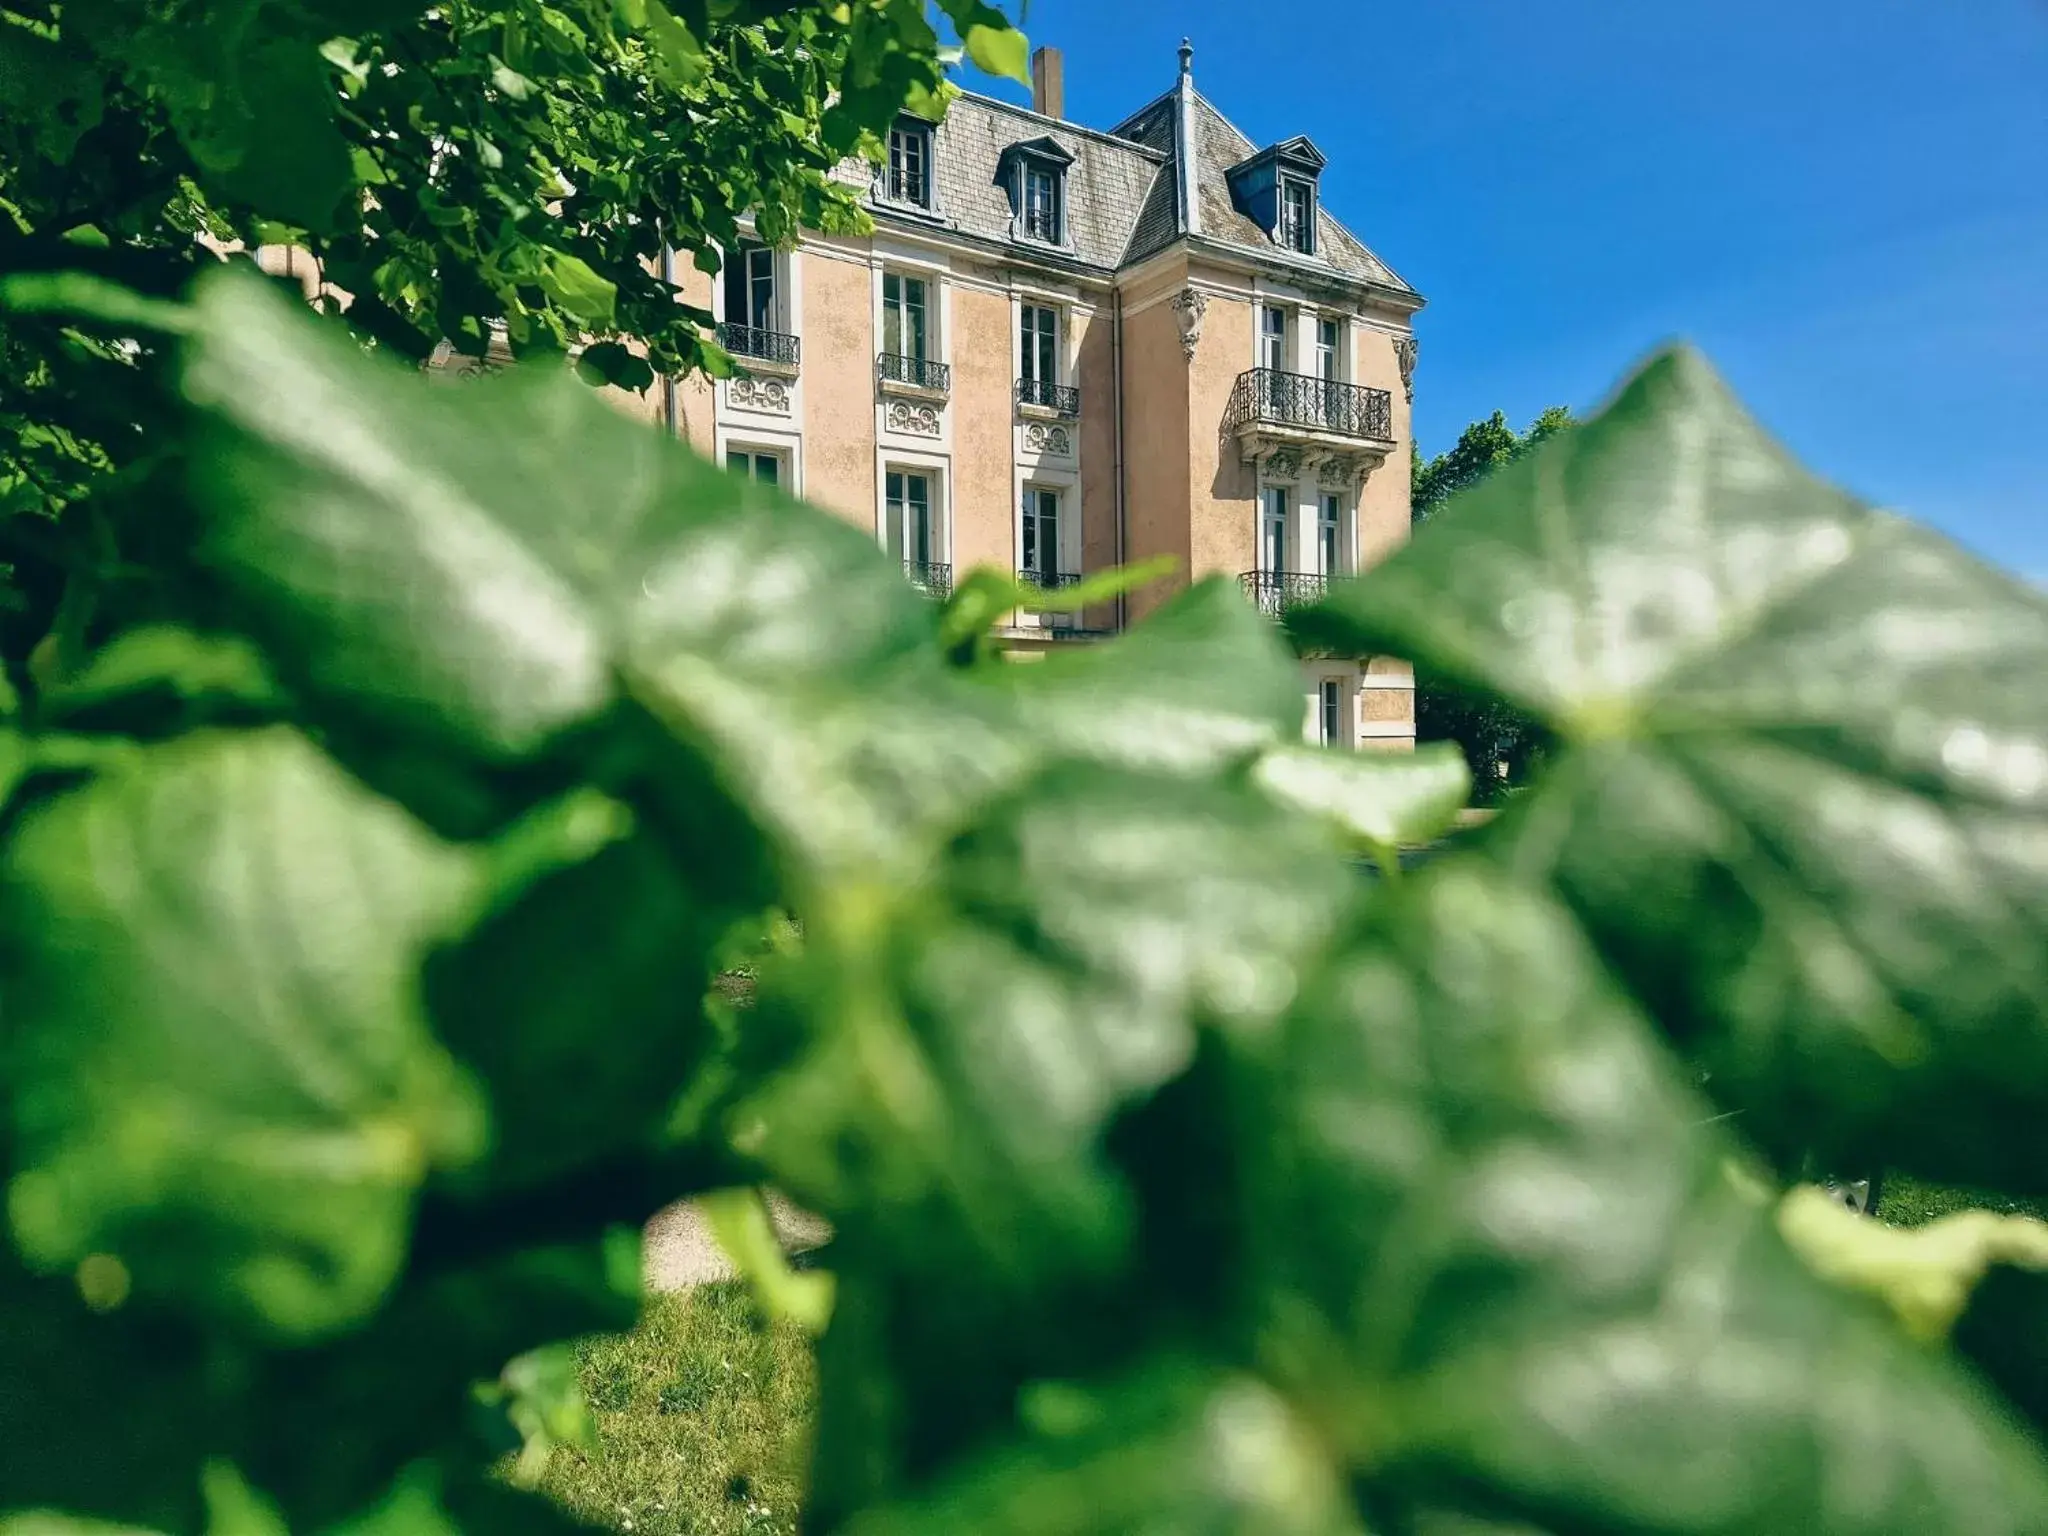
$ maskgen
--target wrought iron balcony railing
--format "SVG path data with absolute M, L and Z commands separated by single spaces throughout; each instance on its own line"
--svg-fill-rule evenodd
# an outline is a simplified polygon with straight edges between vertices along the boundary
M 1288 609 L 1309 605 L 1321 600 L 1328 591 L 1330 578 L 1322 574 L 1266 571 L 1242 572 L 1240 579 L 1242 588 L 1261 613 L 1277 619 Z
M 798 336 L 766 329 L 727 322 L 717 326 L 718 342 L 726 351 L 736 357 L 754 359 L 793 368 L 800 366 L 801 346 Z
M 1078 417 L 1080 406 L 1080 392 L 1078 387 L 1055 384 L 1044 380 L 1020 379 L 1017 383 L 1017 397 L 1020 404 L 1040 407 L 1052 410 L 1065 419 Z
M 905 574 L 910 583 L 935 600 L 943 602 L 951 596 L 953 581 L 953 569 L 950 563 L 912 561 L 907 559 L 903 563 Z
M 1225 422 L 1226 430 L 1234 431 L 1250 423 L 1274 424 L 1385 442 L 1393 441 L 1390 391 L 1263 368 L 1241 374 L 1234 387 Z
M 951 374 L 950 365 L 919 357 L 883 353 L 877 359 L 878 376 L 881 380 L 939 393 L 950 394 Z
M 1017 576 L 1019 583 L 1042 592 L 1050 592 L 1076 585 L 1081 581 L 1080 573 L 1071 572 L 1047 572 L 1018 569 Z

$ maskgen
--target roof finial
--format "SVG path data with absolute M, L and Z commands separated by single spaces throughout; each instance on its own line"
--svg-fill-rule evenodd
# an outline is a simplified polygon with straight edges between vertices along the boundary
M 1180 72 L 1183 77 L 1191 76 L 1194 50 L 1190 39 L 1184 36 L 1179 49 Z

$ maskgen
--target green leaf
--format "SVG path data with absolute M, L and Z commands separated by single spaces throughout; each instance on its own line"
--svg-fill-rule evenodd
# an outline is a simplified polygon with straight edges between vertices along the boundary
M 53 1536 L 109 1536 L 111 1529 L 82 1519 L 74 1529 L 54 1516 L 20 1512 L 59 1510 L 175 1531 L 192 1529 L 198 1515 L 200 1463 L 222 1427 L 223 1409 L 207 1382 L 207 1344 L 195 1331 L 115 1305 L 124 1276 L 101 1265 L 108 1286 L 95 1309 L 84 1302 L 78 1277 L 39 1279 L 26 1274 L 10 1252 L 0 1252 L 0 1431 L 0 1532 L 15 1536 L 38 1532 Z
M 574 319 L 595 330 L 610 330 L 616 323 L 617 286 L 610 280 L 603 277 L 582 258 L 560 251 L 544 251 L 540 278 L 542 289 Z
M 1232 581 L 1210 578 L 1193 584 L 1113 641 L 988 670 L 979 680 L 1016 710 L 1024 730 L 1042 752 L 1161 772 L 1204 775 L 1300 737 L 1304 701 L 1299 667 L 1270 624 L 1243 602 Z
M 414 973 L 427 947 L 461 915 L 476 881 L 470 861 L 346 778 L 299 735 L 273 728 L 244 736 L 197 734 L 109 765 L 90 784 L 27 811 L 0 858 L 0 922 L 11 957 L 8 1068 L 15 1139 L 8 1212 L 24 1256 L 46 1270 L 109 1254 L 131 1273 L 136 1290 L 285 1338 L 318 1335 L 366 1316 L 399 1270 L 413 1193 L 431 1166 L 461 1163 L 476 1152 L 480 1129 L 473 1092 L 424 1030 Z
M 630 814 L 611 804 L 621 835 L 567 856 L 428 964 L 424 987 L 439 1037 L 482 1083 L 489 1101 L 493 1136 L 489 1154 L 461 1177 L 465 1188 L 501 1190 L 535 1184 L 612 1155 L 650 1147 L 659 1140 L 672 1102 L 716 1040 L 701 1007 L 711 976 L 710 955 L 722 931 L 721 914 L 705 906 L 663 846 L 633 831 Z
M 125 632 L 95 653 L 81 672 L 42 692 L 38 705 L 45 721 L 83 729 L 116 729 L 196 723 L 201 716 L 217 720 L 222 714 L 258 717 L 277 714 L 286 703 L 258 650 L 238 637 L 204 635 L 169 625 L 152 625 Z
M 811 1045 L 732 1114 L 736 1134 L 790 1196 L 833 1223 L 840 1282 L 821 1362 L 825 1401 L 815 1496 L 824 1525 L 893 1485 L 891 1472 L 988 1433 L 1030 1371 L 1092 1370 L 1137 1348 L 1167 1302 L 1136 1287 L 1141 1217 L 1127 1167 L 1105 1144 L 1115 1126 L 1189 1071 L 1201 1048 L 1197 1021 L 1252 1038 L 1269 1029 L 1354 890 L 1355 879 L 1320 828 L 1239 786 L 1069 764 L 1056 767 L 987 810 L 920 882 L 895 897 L 866 884 L 807 916 L 803 955 L 766 983 L 753 1030 L 774 1028 L 783 1009 L 800 1008 Z
M 1977 1286 L 1994 1267 L 2009 1266 L 2048 1274 L 2048 1224 L 2030 1217 L 2000 1216 L 1984 1211 L 1963 1212 L 1916 1228 L 1897 1228 L 1857 1215 L 1817 1188 L 1802 1186 L 1788 1193 L 1778 1208 L 1778 1228 L 1814 1272 L 1837 1286 L 1871 1295 L 1892 1312 L 1909 1335 L 1927 1344 L 1946 1340 Z
M 1255 782 L 1278 802 L 1327 818 L 1351 837 L 1380 853 L 1427 844 L 1445 832 L 1465 804 L 1471 781 L 1461 753 L 1452 744 L 1438 744 L 1407 753 L 1369 754 L 1296 746 L 1274 749 L 1259 759 L 1254 771 Z
M 876 1512 L 845 1527 L 850 1536 L 1098 1536 L 1137 1532 L 1201 1532 L 1227 1536 L 1365 1536 L 1342 1481 L 1328 1464 L 1312 1426 L 1301 1421 L 1268 1386 L 1251 1375 L 1170 1360 L 1140 1375 L 1102 1388 L 1074 1389 L 1047 1382 L 1026 1397 L 1027 1414 L 1035 1404 L 1048 1429 L 975 1459 L 914 1504 Z
M 632 655 L 643 668 L 687 652 L 745 708 L 765 684 L 828 693 L 929 645 L 931 614 L 865 535 L 729 475 L 600 402 L 574 380 L 542 370 L 514 370 L 451 390 L 378 363 L 259 285 L 217 274 L 198 289 L 205 330 L 187 366 L 185 390 L 207 413 L 204 451 L 194 454 L 194 493 L 209 512 L 206 551 L 242 593 L 273 652 L 316 694 L 487 761 L 527 758 L 618 703 L 617 669 Z
M 1419 1483 L 1470 1490 L 1486 1507 L 1590 1530 L 1652 1533 L 1824 1530 L 1841 1533 L 2030 1529 L 2048 1519 L 2048 1469 L 2038 1448 L 1972 1378 L 1807 1273 L 1781 1240 L 1772 1215 L 1722 1174 L 1729 1148 L 1563 912 L 1550 899 L 1505 885 L 1486 861 L 1452 855 L 1375 898 L 1264 1053 L 1266 1087 L 1242 1099 L 1239 1137 L 1258 1159 L 1244 1186 L 1249 1248 L 1267 1322 L 1260 1356 L 1353 1468 L 1392 1495 Z
M 1788 1161 L 1809 1149 L 1836 1166 L 1916 1165 L 1964 1184 L 2048 1188 L 2037 1131 L 2048 1100 L 2048 820 L 2048 599 L 1938 538 L 1813 481 L 1755 426 L 1696 355 L 1678 351 L 1649 364 L 1594 422 L 1542 444 L 1436 514 L 1405 551 L 1295 621 L 1304 636 L 1393 652 L 1509 698 L 1561 739 L 1544 784 L 1504 824 L 1503 860 L 1563 895 L 1618 973 L 1710 1073 L 1714 1092 L 1747 1112 L 1744 1125 Z
M 192 314 L 184 305 L 147 297 L 96 275 L 82 272 L 22 272 L 0 277 L 0 308 L 24 314 L 61 314 L 154 333 L 181 334 L 191 330 Z
M 635 353 L 621 342 L 599 342 L 586 348 L 577 358 L 577 370 L 587 381 L 637 392 L 651 386 L 655 376 L 652 368 L 644 357 Z
M 453 1259 L 431 1226 L 420 1235 L 425 1258 L 366 1327 L 344 1339 L 266 1357 L 251 1396 L 269 1408 L 253 1420 L 236 1457 L 253 1482 L 281 1504 L 297 1529 L 320 1529 L 359 1509 L 367 1490 L 379 1489 L 421 1455 L 472 1452 L 480 1383 L 497 1382 L 501 1403 L 521 1396 L 516 1363 L 543 1346 L 633 1326 L 641 1301 L 638 1234 L 629 1227 L 470 1260 Z
M 967 27 L 962 39 L 968 56 L 979 69 L 991 75 L 1029 85 L 1029 43 L 1024 34 L 1006 25 L 998 26 L 978 24 Z

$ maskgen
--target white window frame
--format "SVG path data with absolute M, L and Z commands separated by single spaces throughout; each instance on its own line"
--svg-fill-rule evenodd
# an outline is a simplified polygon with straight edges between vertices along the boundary
M 1029 156 L 1020 156 L 1019 163 L 1018 229 L 1026 238 L 1053 245 L 1062 245 L 1065 239 L 1063 173 L 1059 168 Z M 1042 187 L 1044 197 L 1037 195 Z
M 1350 574 L 1345 498 L 1338 492 L 1321 491 L 1316 505 L 1317 525 L 1316 549 L 1321 575 L 1333 579 Z
M 1341 316 L 1319 315 L 1315 318 L 1314 360 L 1316 376 L 1327 382 L 1345 382 L 1347 378 L 1345 321 Z
M 1019 572 L 1055 576 L 1074 574 L 1074 564 L 1069 556 L 1074 544 L 1068 505 L 1071 487 L 1064 484 L 1033 480 L 1025 482 L 1019 506 L 1017 568 Z M 1053 531 L 1050 570 L 1046 568 L 1042 537 L 1044 500 L 1052 500 Z M 1030 557 L 1037 555 L 1036 568 Z
M 943 458 L 892 452 L 878 456 L 875 487 L 876 534 L 881 547 L 906 564 L 912 562 L 907 529 L 899 523 L 892 530 L 892 519 L 906 516 L 910 504 L 905 483 L 902 509 L 892 509 L 889 496 L 889 481 L 892 476 L 921 477 L 926 483 L 927 549 L 924 564 L 952 564 L 948 464 Z
M 934 134 L 931 125 L 907 118 L 897 120 L 888 133 L 887 162 L 882 171 L 882 192 L 886 200 L 929 211 L 935 207 Z M 911 195 L 903 189 L 915 178 L 918 195 Z
M 1020 301 L 1018 308 L 1019 381 L 1056 386 L 1063 382 L 1063 315 L 1057 306 L 1027 298 Z M 1034 317 L 1044 317 L 1050 321 L 1049 328 L 1034 324 Z
M 1293 311 L 1286 305 L 1270 301 L 1261 301 L 1257 333 L 1258 347 L 1258 366 L 1272 371 L 1287 372 L 1292 370 L 1292 333 L 1294 325 Z M 1271 330 L 1271 322 L 1276 316 L 1280 322 L 1278 331 Z
M 1347 706 L 1352 698 L 1347 678 L 1325 676 L 1318 678 L 1314 704 L 1314 726 L 1317 742 L 1326 747 L 1351 748 L 1355 729 L 1346 729 Z
M 1257 530 L 1257 570 L 1265 574 L 1280 575 L 1289 574 L 1292 570 L 1294 506 L 1295 488 L 1290 485 L 1267 483 L 1261 485 L 1259 495 L 1259 522 Z
M 882 352 L 886 355 L 907 357 L 926 362 L 941 360 L 937 334 L 938 305 L 935 301 L 938 284 L 930 274 L 889 267 L 881 273 L 880 293 Z M 911 283 L 917 285 L 921 299 L 917 307 L 922 320 L 919 350 L 907 350 L 901 346 L 904 331 L 908 328 L 911 309 L 909 301 Z M 888 339 L 892 311 L 897 317 L 898 347 L 890 347 Z M 888 291 L 892 282 L 897 285 L 898 301 L 892 306 Z
M 1316 191 L 1312 182 L 1297 176 L 1281 176 L 1278 191 L 1279 202 L 1276 232 L 1280 246 L 1297 254 L 1312 256 L 1316 255 Z M 1290 200 L 1298 195 L 1300 202 L 1300 219 L 1291 216 Z
M 723 263 L 717 284 L 719 318 L 726 323 L 772 332 L 788 334 L 791 328 L 787 321 L 785 262 L 783 255 L 771 247 L 747 240 L 724 251 Z M 747 300 L 745 309 L 739 314 L 733 314 L 728 290 L 731 282 L 729 265 L 736 261 L 744 263 L 746 271 L 739 281 Z M 758 290 L 764 286 L 769 291 L 765 323 L 758 323 L 754 317 Z
M 765 483 L 782 490 L 791 490 L 790 465 L 791 457 L 787 449 L 739 441 L 727 441 L 723 461 L 728 472 L 743 475 L 750 483 L 761 484 Z M 759 474 L 759 464 L 765 460 L 775 465 L 775 479 L 763 482 Z M 748 460 L 744 468 L 735 468 L 733 461 L 736 457 Z

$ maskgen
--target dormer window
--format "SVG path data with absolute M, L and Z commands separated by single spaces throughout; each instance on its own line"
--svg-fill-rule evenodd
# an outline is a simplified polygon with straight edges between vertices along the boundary
M 1317 185 L 1326 160 L 1310 139 L 1298 137 L 1269 148 L 1231 168 L 1226 174 L 1235 207 L 1258 225 L 1282 248 L 1306 256 L 1316 255 Z
M 1315 194 L 1313 185 L 1305 180 L 1289 177 L 1282 179 L 1279 241 L 1287 249 L 1306 255 L 1315 254 Z
M 884 195 L 891 201 L 927 208 L 932 207 L 932 135 L 930 125 L 911 119 L 902 119 L 890 130 L 888 146 L 889 156 L 883 188 Z
M 1074 156 L 1053 138 L 1045 137 L 1009 146 L 1000 158 L 998 176 L 1011 200 L 1013 215 L 1013 237 L 1053 245 L 1065 245 L 1065 176 Z
M 1062 242 L 1060 176 L 1052 167 L 1028 160 L 1024 165 L 1023 232 L 1028 237 L 1056 244 Z

